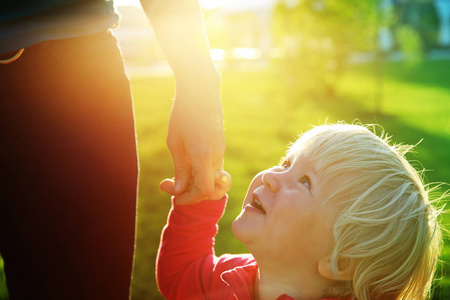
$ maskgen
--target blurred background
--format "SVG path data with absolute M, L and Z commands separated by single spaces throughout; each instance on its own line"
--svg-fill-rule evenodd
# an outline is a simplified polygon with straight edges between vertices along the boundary
M 245 247 L 232 236 L 231 223 L 238 214 L 249 183 L 255 174 L 278 163 L 290 142 L 313 125 L 339 121 L 350 123 L 357 121 L 367 124 L 380 124 L 396 143 L 418 145 L 407 157 L 418 170 L 424 170 L 424 181 L 432 187 L 450 182 L 450 0 L 406 0 L 402 1 L 348 0 L 201 0 L 212 55 L 222 75 L 222 96 L 227 144 L 224 168 L 234 177 L 226 212 L 219 224 L 219 233 L 216 239 L 216 254 L 246 252 Z M 156 287 L 154 269 L 160 234 L 170 207 L 170 198 L 158 190 L 158 184 L 162 179 L 173 176 L 171 157 L 165 143 L 168 118 L 175 85 L 174 79 L 138 1 L 114 1 L 122 17 L 120 24 L 114 31 L 120 43 L 131 82 L 135 107 L 140 163 L 140 180 L 137 241 L 132 290 L 132 300 L 162 299 Z M 432 299 L 450 299 L 450 275 L 447 275 L 450 244 L 446 236 Z M 3 264 L 0 259 L 0 300 L 8 299 L 4 281 Z M 437 197 L 450 188 L 447 183 L 438 187 L 431 196 Z M 440 218 L 444 227 L 449 228 L 449 217 L 445 214 Z

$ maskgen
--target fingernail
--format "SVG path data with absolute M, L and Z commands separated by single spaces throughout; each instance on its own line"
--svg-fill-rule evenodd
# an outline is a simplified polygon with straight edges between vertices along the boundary
M 222 178 L 222 180 L 224 183 L 228 181 L 228 180 L 227 176 L 223 175 Z
M 175 180 L 174 191 L 177 192 L 180 190 L 181 186 L 181 181 L 179 180 Z

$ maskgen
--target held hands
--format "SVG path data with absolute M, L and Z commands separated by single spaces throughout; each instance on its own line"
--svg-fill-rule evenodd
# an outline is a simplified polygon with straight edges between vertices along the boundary
M 215 197 L 219 194 L 223 194 L 222 190 L 216 191 L 218 187 L 214 172 L 223 169 L 223 159 L 225 148 L 222 105 L 220 99 L 220 74 L 214 69 L 212 73 L 193 72 L 187 77 L 178 77 L 177 82 L 175 100 L 170 114 L 167 143 L 173 159 L 175 180 L 173 188 L 169 193 L 176 196 L 178 204 L 195 203 Z
M 197 203 L 203 200 L 221 200 L 229 190 L 231 186 L 231 176 L 225 170 L 220 170 L 215 173 L 214 179 L 215 185 L 214 191 L 208 199 L 204 199 L 200 200 L 193 198 L 187 200 L 180 203 L 177 198 L 175 198 L 178 205 L 192 205 Z M 166 179 L 161 182 L 159 187 L 163 191 L 175 197 L 174 180 L 173 178 L 171 179 Z M 188 189 L 190 189 L 194 183 L 194 179 L 193 181 L 192 177 L 189 183 Z

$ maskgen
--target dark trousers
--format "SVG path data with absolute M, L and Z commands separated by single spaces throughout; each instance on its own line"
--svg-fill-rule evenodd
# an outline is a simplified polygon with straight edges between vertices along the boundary
M 10 64 L 0 65 L 0 252 L 3 257 L 7 284 L 11 300 L 45 299 L 49 300 L 128 299 L 131 281 L 135 236 L 136 200 L 138 171 L 133 111 L 129 81 L 125 73 L 117 40 L 108 32 L 89 36 L 46 42 L 27 48 L 18 60 Z

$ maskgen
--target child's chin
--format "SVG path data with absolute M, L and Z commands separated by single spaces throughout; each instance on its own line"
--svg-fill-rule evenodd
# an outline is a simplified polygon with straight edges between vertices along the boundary
M 239 240 L 242 242 L 244 242 L 242 239 L 242 228 L 241 224 L 243 220 L 241 219 L 242 215 L 242 211 L 241 214 L 237 216 L 233 222 L 231 227 L 233 235 Z
M 243 214 L 243 212 L 241 212 L 241 214 L 236 217 L 231 226 L 232 232 L 236 238 L 245 244 L 249 243 L 255 236 L 255 228 L 254 224 L 252 224 L 247 220 Z

